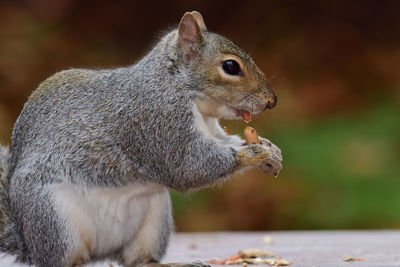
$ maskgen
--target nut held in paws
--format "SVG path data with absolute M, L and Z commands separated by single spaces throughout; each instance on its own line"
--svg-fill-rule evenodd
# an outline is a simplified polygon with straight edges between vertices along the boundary
M 254 128 L 247 126 L 246 126 L 244 130 L 244 134 L 246 141 L 246 143 L 247 145 L 252 144 L 260 144 L 260 141 L 258 137 L 257 133 Z

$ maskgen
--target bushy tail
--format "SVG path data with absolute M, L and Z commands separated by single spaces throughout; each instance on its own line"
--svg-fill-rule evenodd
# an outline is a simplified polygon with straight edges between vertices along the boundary
M 0 144 L 0 251 L 12 254 L 17 256 L 17 260 L 24 261 L 24 248 L 21 236 L 16 225 L 13 217 L 11 213 L 10 204 L 9 194 L 8 189 L 8 179 L 7 175 L 8 171 L 8 165 L 9 153 L 8 149 Z

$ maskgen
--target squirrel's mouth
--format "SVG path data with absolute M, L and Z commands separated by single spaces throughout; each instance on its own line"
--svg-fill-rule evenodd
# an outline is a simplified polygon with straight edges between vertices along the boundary
M 221 116 L 225 119 L 228 119 L 237 120 L 241 119 L 247 123 L 251 121 L 252 119 L 252 114 L 250 111 L 243 109 L 236 108 L 231 106 L 223 106 L 221 109 L 223 116 Z
M 235 109 L 236 114 L 238 118 L 242 118 L 244 122 L 248 123 L 249 122 L 252 120 L 252 114 L 247 110 Z
M 257 114 L 263 110 L 252 107 L 254 106 L 242 105 L 232 105 L 226 104 L 219 102 L 200 99 L 196 99 L 196 104 L 200 111 L 203 115 L 215 117 L 223 119 L 232 120 L 242 120 L 249 123 L 252 119 L 252 115 Z

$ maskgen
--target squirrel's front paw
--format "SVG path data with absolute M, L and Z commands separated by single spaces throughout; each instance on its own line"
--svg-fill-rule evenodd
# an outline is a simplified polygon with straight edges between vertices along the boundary
M 280 149 L 267 139 L 260 138 L 260 144 L 251 144 L 240 148 L 238 155 L 238 159 L 239 165 L 244 166 L 256 166 L 260 168 L 264 173 L 272 173 L 277 176 L 282 167 L 281 160 L 282 162 L 282 158 Z
M 278 147 L 269 140 L 265 138 L 259 136 L 259 138 L 258 136 L 261 145 L 272 147 L 272 148 L 275 152 L 275 153 L 279 154 L 281 160 L 282 160 L 281 151 Z
M 260 143 L 264 146 L 269 146 L 273 152 L 273 153 L 275 156 L 275 158 L 279 159 L 280 162 L 282 162 L 283 157 L 282 159 L 281 151 L 278 147 L 269 140 L 265 138 L 259 137 Z M 272 173 L 276 176 L 275 177 L 278 175 L 280 168 L 276 173 L 269 164 L 264 164 L 260 166 L 260 169 L 265 173 Z

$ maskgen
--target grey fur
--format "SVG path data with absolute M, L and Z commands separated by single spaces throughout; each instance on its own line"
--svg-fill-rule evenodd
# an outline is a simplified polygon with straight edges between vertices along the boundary
M 208 59 L 216 56 L 223 51 L 240 55 L 254 73 L 255 80 L 262 84 L 264 97 L 273 95 L 265 78 L 250 57 L 242 50 L 224 37 L 207 31 L 203 32 L 204 40 L 193 64 L 187 64 L 177 43 L 177 29 L 164 36 L 148 54 L 133 66 L 105 70 L 71 69 L 57 73 L 45 80 L 29 98 L 17 120 L 14 127 L 8 168 L 5 162 L 9 156 L 4 148 L 0 147 L 0 173 L 3 183 L 0 192 L 1 196 L 0 225 L 1 236 L 0 249 L 18 255 L 18 260 L 40 266 L 66 266 L 71 264 L 69 252 L 69 230 L 64 218 L 57 211 L 47 186 L 52 184 L 67 183 L 89 187 L 123 187 L 136 182 L 162 184 L 169 188 L 184 191 L 205 187 L 222 181 L 234 172 L 245 166 L 243 157 L 252 157 L 260 151 L 251 146 L 245 146 L 241 157 L 237 147 L 220 144 L 204 137 L 196 127 L 193 112 L 194 99 L 209 97 L 208 90 L 222 90 L 225 83 L 208 79 L 208 74 L 204 69 Z M 159 249 L 148 256 L 150 261 L 158 262 L 165 252 L 172 227 L 171 214 L 168 210 L 161 232 Z M 119 251 L 115 251 L 108 256 L 119 259 Z
M 8 148 L 4 147 L 0 145 L 0 237 L 1 235 L 0 244 L 0 251 L 8 252 L 16 255 L 18 261 L 24 261 L 26 253 L 25 247 L 20 234 L 16 225 L 10 209 L 10 203 L 8 191 L 8 178 L 7 180 L 9 153 Z

